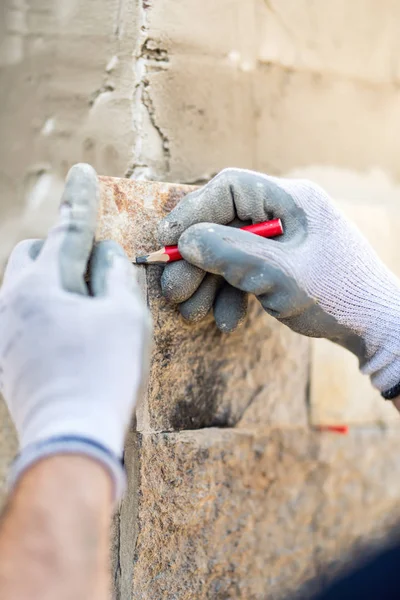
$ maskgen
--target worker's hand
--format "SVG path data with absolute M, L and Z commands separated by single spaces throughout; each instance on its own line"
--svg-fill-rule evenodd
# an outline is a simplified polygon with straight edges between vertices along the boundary
M 114 476 L 119 494 L 123 480 L 121 461 L 124 436 L 139 389 L 147 368 L 147 350 L 150 328 L 150 319 L 136 283 L 133 268 L 121 247 L 112 242 L 101 242 L 92 249 L 98 212 L 98 186 L 96 172 L 88 165 L 76 165 L 69 173 L 61 204 L 59 221 L 44 241 L 23 241 L 14 250 L 9 260 L 0 294 L 0 384 L 20 439 L 21 453 L 15 464 L 14 479 L 28 466 L 40 458 L 57 453 L 84 453 L 102 462 Z M 84 281 L 89 260 L 90 290 Z
M 167 265 L 162 276 L 162 287 L 167 300 L 179 304 L 182 315 L 193 322 L 206 315 L 213 306 L 217 326 L 223 331 L 232 331 L 245 317 L 248 293 L 255 294 L 267 312 L 295 331 L 311 337 L 325 337 L 349 349 L 359 357 L 362 371 L 371 375 L 373 384 L 382 392 L 396 393 L 392 390 L 400 381 L 400 289 L 398 280 L 386 269 L 362 235 L 338 210 L 323 190 L 309 181 L 274 178 L 243 170 L 230 169 L 222 172 L 203 188 L 189 194 L 161 223 L 159 234 L 161 242 L 166 245 L 179 244 L 179 249 L 185 260 Z M 260 222 L 281 217 L 285 234 L 275 239 L 265 239 L 226 225 L 238 218 L 243 224 Z

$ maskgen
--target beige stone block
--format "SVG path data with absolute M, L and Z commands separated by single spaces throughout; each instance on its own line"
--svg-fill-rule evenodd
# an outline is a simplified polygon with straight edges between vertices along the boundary
M 338 200 L 337 203 L 346 216 L 353 222 L 354 222 L 373 247 L 383 262 L 395 273 L 397 277 L 400 277 L 399 244 L 400 218 L 400 206 L 382 196 L 378 205 L 367 202 L 353 202 L 351 198 Z
M 399 42 L 397 23 L 400 17 L 400 6 L 390 0 L 384 0 L 378 4 L 373 0 L 338 1 L 322 0 L 312 4 L 307 0 L 256 0 L 258 29 L 259 57 L 261 61 L 280 64 L 298 70 L 308 70 L 320 73 L 324 72 L 365 81 L 384 82 L 398 80 L 400 75 Z
M 236 0 L 221 0 L 217 2 L 209 0 L 200 3 L 196 0 L 188 0 L 183 3 L 179 0 L 162 0 L 149 4 L 146 12 L 146 17 L 149 37 L 161 40 L 174 54 L 197 55 L 229 58 L 233 63 L 237 62 L 246 68 L 246 65 L 254 65 L 257 48 L 255 2 L 251 0 L 240 2 Z M 204 72 L 201 73 L 200 78 L 204 77 Z
M 138 431 L 165 431 L 220 426 L 256 427 L 272 424 L 307 426 L 305 395 L 308 378 L 308 340 L 296 335 L 265 314 L 258 302 L 253 299 L 246 323 L 234 334 L 223 334 L 217 330 L 211 316 L 199 324 L 190 324 L 182 319 L 174 306 L 168 305 L 162 295 L 159 283 L 162 267 L 146 267 L 148 298 L 154 322 L 152 366 L 146 400 L 138 411 L 137 420 Z M 114 239 L 122 244 L 132 259 L 138 254 L 145 254 L 157 248 L 156 226 L 161 216 L 171 209 L 180 198 L 191 189 L 187 186 L 139 182 L 124 179 L 102 178 L 103 198 L 99 237 Z
M 342 348 L 325 340 L 313 340 L 311 358 L 310 410 L 311 422 L 315 425 L 322 425 L 343 424 L 354 425 L 377 424 L 387 422 L 400 425 L 398 413 L 391 402 L 385 402 L 381 397 L 378 391 L 373 388 L 368 377 L 362 375 L 359 371 L 357 358 Z
M 316 575 L 315 566 L 311 558 L 313 545 L 312 518 L 317 502 L 318 484 L 313 475 L 318 467 L 310 449 L 312 443 L 306 434 L 296 432 L 284 442 L 279 433 L 259 437 L 230 430 L 206 429 L 201 431 L 140 436 L 138 534 L 133 561 L 133 599 L 173 597 L 179 599 L 233 598 L 264 599 L 267 593 L 270 599 L 286 598 L 288 593 Z
M 398 525 L 400 517 L 399 504 L 399 474 L 400 463 L 397 456 L 398 428 L 360 428 L 352 430 L 349 436 L 338 436 L 334 434 L 321 434 L 320 441 L 319 459 L 325 471 L 325 477 L 321 482 L 321 493 L 322 499 L 314 515 L 314 526 L 316 534 L 315 560 L 319 566 L 319 571 L 328 580 L 332 578 L 342 569 L 349 570 L 360 557 L 377 551 L 379 547 L 398 537 Z
M 311 393 L 310 397 L 311 419 L 314 424 L 336 424 L 340 423 L 359 424 L 389 422 L 399 424 L 398 412 L 390 402 L 385 402 L 377 391 L 371 385 L 368 377 L 364 376 L 359 372 L 357 359 L 351 353 L 325 340 L 313 340 L 312 345 L 311 376 Z M 383 198 L 379 205 L 341 200 L 339 205 L 347 217 L 356 224 L 369 241 L 385 264 L 400 277 L 400 263 L 398 259 L 398 233 L 400 226 L 400 208 L 390 203 L 386 203 Z
M 138 436 L 137 515 L 135 546 L 120 549 L 125 561 L 121 580 L 132 578 L 132 599 L 173 597 L 177 599 L 245 598 L 249 600 L 286 599 L 293 592 L 307 598 L 342 566 L 371 541 L 378 547 L 399 517 L 400 477 L 396 435 L 380 432 L 362 432 L 345 437 L 294 430 L 281 431 L 268 429 L 258 433 L 238 430 L 205 429 L 200 431 Z
M 179 54 L 174 56 L 168 68 L 156 71 L 149 71 L 146 77 L 149 83 L 147 90 L 149 95 L 152 120 L 160 131 L 167 152 L 164 177 L 172 181 L 194 181 L 208 178 L 227 166 L 254 168 L 255 136 L 254 108 L 251 73 L 241 71 L 231 64 L 211 57 L 186 56 Z
M 0 158 L 2 167 L 0 175 L 2 241 L 0 245 L 0 260 L 2 264 L 13 244 L 24 235 L 33 235 L 25 225 L 31 221 L 35 223 L 34 234 L 38 232 L 38 223 L 44 222 L 39 235 L 45 235 L 47 222 L 42 216 L 48 212 L 48 206 L 58 206 L 59 197 L 53 187 L 42 186 L 42 196 L 32 203 L 30 194 L 32 183 L 40 183 L 43 175 L 62 180 L 72 163 L 89 160 L 99 172 L 122 175 L 132 167 L 135 134 L 132 122 L 132 100 L 134 92 L 134 71 L 132 65 L 132 57 L 136 39 L 136 3 L 131 0 L 122 3 L 94 1 L 90 3 L 60 2 L 56 4 L 42 0 L 27 7 L 27 3 L 18 3 L 19 21 L 26 20 L 26 30 L 14 35 L 10 56 L 2 41 L 7 42 L 5 27 L 0 30 L 0 60 L 4 66 L 0 74 L 0 127 L 2 134 L 0 145 Z M 14 51 L 20 42 L 23 50 L 17 57 Z M 2 14 L 8 14 L 10 7 L 2 7 Z M 20 228 L 27 212 L 28 217 Z
M 271 174 L 285 174 L 294 169 L 299 170 L 311 165 L 330 166 L 358 171 L 368 171 L 379 166 L 396 180 L 400 175 L 400 166 L 397 157 L 400 151 L 400 141 L 394 133 L 400 126 L 400 93 L 396 86 L 388 85 L 378 86 L 334 78 L 328 74 L 315 74 L 308 72 L 297 72 L 274 65 L 263 66 L 259 70 L 254 80 L 254 90 L 257 114 L 257 169 Z

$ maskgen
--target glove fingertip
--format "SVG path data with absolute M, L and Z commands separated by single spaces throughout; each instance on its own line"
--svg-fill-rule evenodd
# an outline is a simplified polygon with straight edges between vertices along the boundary
M 185 302 L 180 305 L 179 309 L 182 316 L 187 320 L 191 322 L 197 322 L 203 319 L 210 312 L 219 289 L 222 283 L 222 278 L 219 277 L 212 274 L 207 274 L 199 287 L 193 295 Z
M 98 186 L 98 179 L 97 174 L 95 170 L 90 164 L 84 163 L 77 163 L 70 168 L 66 178 L 66 182 L 73 182 L 81 185 L 84 184 L 88 184 Z
M 195 293 L 205 276 L 205 272 L 198 268 L 183 261 L 179 261 L 170 264 L 165 267 L 161 277 L 161 286 L 163 294 L 167 301 L 174 304 L 178 304 L 187 300 Z
M 191 302 L 191 298 L 179 305 L 179 311 L 182 317 L 187 321 L 191 323 L 195 323 L 199 322 L 205 318 L 211 309 L 209 306 Z
M 231 333 L 237 329 L 246 319 L 248 306 L 248 294 L 229 285 L 230 284 L 225 284 L 217 297 L 214 307 L 214 319 L 219 330 L 224 333 Z
M 179 238 L 183 230 L 178 221 L 173 217 L 172 213 L 171 213 L 161 221 L 158 225 L 157 233 L 159 241 L 161 245 L 172 245 L 177 244 Z

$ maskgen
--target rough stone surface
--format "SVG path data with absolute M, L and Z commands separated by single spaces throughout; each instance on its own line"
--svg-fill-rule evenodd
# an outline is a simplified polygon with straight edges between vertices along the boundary
M 308 340 L 295 334 L 266 315 L 257 301 L 252 300 L 246 322 L 235 334 L 227 335 L 219 332 L 210 317 L 196 325 L 186 323 L 173 305 L 169 305 L 162 296 L 159 284 L 161 267 L 140 267 L 147 270 L 148 300 L 153 315 L 154 337 L 151 375 L 146 399 L 137 412 L 137 431 L 164 431 L 196 429 L 213 426 L 226 427 L 244 427 L 271 424 L 285 426 L 305 426 L 307 422 L 305 395 L 308 378 Z M 139 253 L 146 253 L 157 248 L 156 223 L 190 188 L 180 185 L 137 182 L 112 178 L 102 178 L 102 213 L 98 235 L 101 239 L 111 237 L 122 243 L 132 260 Z
M 366 535 L 378 544 L 384 531 L 400 516 L 398 505 L 400 465 L 396 457 L 397 435 L 378 432 L 355 433 L 346 438 L 297 430 L 266 429 L 263 433 L 246 430 L 205 429 L 201 431 L 139 435 L 139 484 L 137 541 L 134 549 L 126 548 L 133 563 L 133 598 L 232 599 L 261 600 L 267 599 L 309 598 L 311 591 L 323 586 L 331 574 L 342 568 L 361 549 Z M 360 444 L 370 449 L 360 455 Z

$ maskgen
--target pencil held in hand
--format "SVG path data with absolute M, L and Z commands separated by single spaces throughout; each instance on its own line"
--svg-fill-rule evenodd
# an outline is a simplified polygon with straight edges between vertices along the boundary
M 183 259 L 178 249 L 178 246 L 165 246 L 157 251 L 144 256 L 137 256 L 135 262 L 138 264 L 164 264 Z M 242 227 L 241 229 L 266 238 L 276 237 L 283 234 L 283 227 L 280 219 L 273 219 L 273 220 Z

